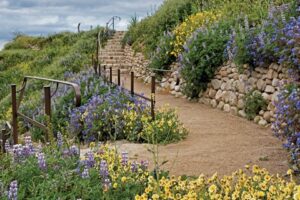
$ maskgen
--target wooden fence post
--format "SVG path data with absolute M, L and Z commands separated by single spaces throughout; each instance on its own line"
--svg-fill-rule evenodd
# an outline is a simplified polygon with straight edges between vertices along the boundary
M 155 76 L 152 76 L 151 79 L 151 112 L 152 120 L 155 120 L 155 97 L 156 87 L 156 83 Z
M 134 96 L 134 72 L 131 72 L 131 95 Z
M 13 140 L 14 144 L 18 144 L 18 124 L 17 119 L 18 115 L 17 110 L 17 105 L 16 90 L 16 86 L 17 85 L 13 84 L 11 86 L 11 91 L 12 107 L 12 118 L 13 134 Z
M 51 90 L 50 86 L 46 86 L 44 87 L 44 91 L 45 107 L 45 114 L 48 118 L 48 123 L 51 123 Z M 45 137 L 46 141 L 48 142 L 49 137 L 49 133 L 47 130 Z
M 117 76 L 118 74 L 117 83 L 119 87 L 121 84 L 121 71 L 119 68 L 117 72 L 118 73 Z
M 113 83 L 112 76 L 112 67 L 110 67 L 110 73 L 109 78 L 111 85 Z

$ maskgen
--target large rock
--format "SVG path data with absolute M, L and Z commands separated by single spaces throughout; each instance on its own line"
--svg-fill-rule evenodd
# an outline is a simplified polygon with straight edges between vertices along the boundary
M 222 90 L 218 90 L 215 96 L 215 99 L 218 101 L 220 101 L 222 98 L 223 93 Z
M 275 88 L 273 86 L 269 85 L 267 85 L 265 91 L 265 92 L 270 93 L 274 93 L 275 92 Z
M 274 87 L 278 87 L 280 82 L 279 79 L 275 78 L 274 78 L 272 82 L 272 86 Z
M 264 91 L 266 86 L 266 84 L 264 80 L 263 79 L 259 79 L 257 82 L 257 89 L 261 91 Z
M 272 97 L 271 101 L 272 99 L 272 102 L 277 102 L 278 101 L 278 97 L 280 93 L 280 92 L 277 91 L 273 93 Z
M 244 100 L 243 99 L 239 99 L 237 105 L 237 106 L 239 109 L 243 109 L 245 104 L 244 105 Z
M 214 99 L 212 100 L 211 101 L 211 106 L 214 108 L 216 108 L 218 104 L 217 105 L 217 101 Z
M 270 102 L 268 105 L 267 110 L 271 111 L 275 109 L 275 107 L 273 103 L 274 102 Z
M 275 70 L 278 71 L 279 67 L 279 65 L 275 63 L 273 63 L 270 65 L 270 69 L 271 68 Z
M 263 93 L 262 95 L 265 100 L 270 101 L 271 99 L 271 95 L 267 94 L 268 93 Z
M 244 118 L 246 118 L 246 114 L 244 110 L 240 110 L 238 113 L 238 115 Z
M 257 116 L 254 118 L 254 122 L 257 123 L 262 119 L 261 116 Z
M 254 88 L 256 87 L 257 79 L 253 77 L 252 77 L 248 79 L 248 83 Z
M 209 94 L 208 94 L 210 98 L 215 98 L 217 91 L 213 89 L 210 89 L 209 92 Z
M 232 90 L 232 86 L 233 80 L 228 80 L 224 83 L 222 83 L 221 88 L 221 90 L 225 90 L 228 91 Z
M 178 92 L 180 91 L 180 85 L 176 85 L 174 88 L 175 91 Z
M 230 105 L 235 106 L 237 105 L 237 97 L 235 93 L 233 92 L 229 92 L 229 101 Z
M 225 104 L 223 110 L 226 112 L 230 112 L 231 110 L 231 108 L 229 104 Z
M 273 74 L 274 70 L 273 69 L 269 69 L 266 75 L 266 76 L 268 79 L 272 79 L 273 78 Z
M 172 90 L 174 90 L 176 85 L 176 82 L 175 81 L 171 83 L 170 88 Z
M 270 111 L 266 111 L 263 116 L 264 119 L 268 122 L 272 121 L 271 120 L 271 116 L 272 118 Z
M 257 123 L 261 126 L 266 126 L 268 123 L 266 120 L 262 119 Z
M 223 82 L 217 79 L 213 79 L 211 82 L 212 85 L 215 90 L 221 89 L 220 88 L 222 83 Z
M 222 100 L 221 103 L 220 101 L 217 107 L 218 109 L 222 110 L 225 104 Z
M 222 77 L 226 77 L 228 75 L 227 71 L 220 71 L 220 74 Z
M 237 81 L 236 83 L 236 87 L 239 92 L 241 93 L 245 93 L 245 90 L 246 86 L 244 82 L 242 81 Z

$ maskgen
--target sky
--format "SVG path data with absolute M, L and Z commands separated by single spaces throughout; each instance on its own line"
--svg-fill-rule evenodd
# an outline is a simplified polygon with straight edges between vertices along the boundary
M 98 25 L 105 26 L 106 23 L 111 17 L 116 15 L 121 17 L 121 21 L 117 22 L 116 27 L 117 30 L 126 30 L 130 17 L 134 16 L 135 12 L 140 19 L 144 17 L 149 13 L 153 12 L 162 4 L 163 0 L 0 0 L 0 49 L 2 49 L 5 43 L 12 39 L 16 33 L 21 33 L 38 36 L 45 35 L 62 31 L 77 31 L 77 26 L 80 21 L 82 30 L 87 30 Z

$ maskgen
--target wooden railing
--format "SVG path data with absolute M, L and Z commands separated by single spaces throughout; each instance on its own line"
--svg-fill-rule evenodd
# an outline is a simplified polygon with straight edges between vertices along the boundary
M 24 76 L 23 83 L 21 89 L 17 91 L 17 86 L 14 84 L 11 85 L 12 115 L 12 123 L 11 127 L 7 121 L 7 128 L 2 130 L 1 135 L 2 143 L 1 147 L 3 152 L 5 142 L 11 134 L 13 140 L 13 144 L 18 144 L 18 117 L 29 123 L 41 129 L 45 132 L 45 139 L 47 142 L 49 138 L 48 131 L 48 126 L 37 121 L 27 116 L 19 111 L 19 108 L 22 102 L 24 95 L 26 91 L 27 84 L 29 80 L 37 80 L 56 84 L 55 90 L 51 93 L 51 86 L 44 86 L 44 103 L 45 115 L 51 120 L 51 99 L 57 92 L 60 85 L 65 85 L 73 88 L 75 94 L 74 101 L 75 106 L 77 107 L 81 105 L 81 95 L 80 86 L 74 83 L 70 82 L 51 79 L 41 77 L 29 76 Z M 19 95 L 17 98 L 17 93 Z

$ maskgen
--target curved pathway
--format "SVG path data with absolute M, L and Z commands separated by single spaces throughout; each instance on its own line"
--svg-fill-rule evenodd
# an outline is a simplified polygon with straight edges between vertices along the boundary
M 173 108 L 177 109 L 179 117 L 185 126 L 190 132 L 187 138 L 179 143 L 159 146 L 159 155 L 160 161 L 168 160 L 168 163 L 162 167 L 168 170 L 173 174 L 178 175 L 186 174 L 189 175 L 198 175 L 202 173 L 210 175 L 216 172 L 221 175 L 230 174 L 237 169 L 242 168 L 247 164 L 252 165 L 257 164 L 268 169 L 270 172 L 284 174 L 288 170 L 287 153 L 282 147 L 282 142 L 273 136 L 270 128 L 263 128 L 245 119 L 225 113 L 221 111 L 202 104 L 189 102 L 188 100 L 180 98 L 176 98 L 166 92 L 158 92 L 156 96 L 157 106 L 168 104 Z M 129 143 L 125 141 L 117 142 L 117 146 L 120 151 L 127 151 L 132 158 L 137 160 L 146 159 L 151 163 L 152 155 L 147 149 L 150 145 Z M 140 93 L 145 93 L 146 95 L 150 93 L 150 86 L 136 80 L 135 83 L 135 90 Z M 123 79 L 126 88 L 130 88 L 128 76 Z

